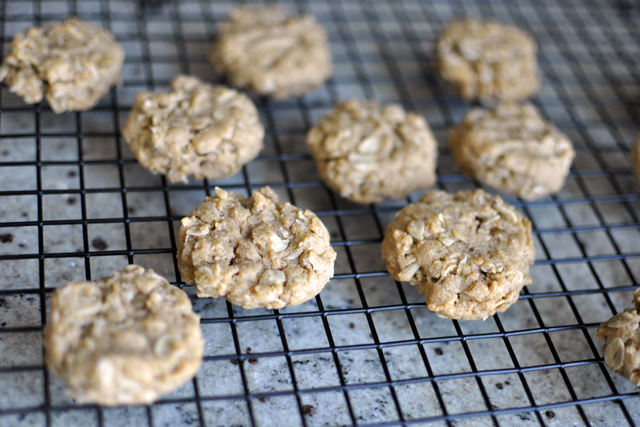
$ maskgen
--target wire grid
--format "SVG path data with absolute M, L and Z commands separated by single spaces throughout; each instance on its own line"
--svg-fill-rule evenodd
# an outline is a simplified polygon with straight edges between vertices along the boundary
M 255 98 L 266 129 L 265 151 L 236 176 L 220 182 L 198 181 L 175 185 L 140 168 L 120 135 L 137 90 L 164 88 L 177 72 L 225 83 L 206 63 L 218 23 L 234 2 L 3 1 L 0 22 L 4 52 L 15 31 L 72 14 L 110 28 L 127 51 L 123 84 L 91 111 L 54 115 L 46 104 L 27 105 L 1 87 L 0 108 L 0 425 L 260 425 L 635 425 L 640 418 L 637 389 L 604 367 L 595 334 L 598 324 L 629 305 L 640 271 L 639 194 L 627 155 L 638 126 L 639 7 L 631 2 L 529 0 L 475 1 L 284 1 L 287 10 L 313 13 L 328 29 L 336 71 L 323 90 L 285 103 Z M 531 202 L 506 197 L 532 220 L 537 252 L 532 283 L 508 311 L 480 323 L 443 320 L 428 311 L 415 288 L 391 280 L 380 260 L 379 248 L 383 231 L 395 212 L 411 200 L 367 206 L 351 204 L 328 190 L 319 179 L 303 141 L 306 131 L 335 101 L 353 96 L 399 103 L 426 116 L 441 146 L 437 187 L 451 191 L 479 186 L 456 170 L 446 144 L 447 129 L 459 121 L 467 108 L 433 74 L 433 42 L 446 20 L 467 15 L 490 17 L 517 24 L 536 35 L 545 84 L 535 104 L 572 139 L 578 153 L 565 188 L 559 195 Z M 313 209 L 329 227 L 338 257 L 335 277 L 314 301 L 281 310 L 243 310 L 224 301 L 192 298 L 207 340 L 204 365 L 194 380 L 152 406 L 112 409 L 76 404 L 64 395 L 64 385 L 43 367 L 41 330 L 46 321 L 51 292 L 66 281 L 99 278 L 134 262 L 154 269 L 193 295 L 193 289 L 181 282 L 175 261 L 175 237 L 179 221 L 218 186 L 247 194 L 265 184 L 299 207 Z

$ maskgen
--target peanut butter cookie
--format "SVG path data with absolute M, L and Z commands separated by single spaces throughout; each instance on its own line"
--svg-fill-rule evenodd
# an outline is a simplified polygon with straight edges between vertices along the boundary
M 337 105 L 334 110 L 325 115 L 316 126 L 309 131 L 306 141 L 321 176 L 327 185 L 344 197 L 358 203 L 377 203 L 387 198 L 396 199 L 405 197 L 414 191 L 432 185 L 436 180 L 437 144 L 429 126 L 422 116 L 407 112 L 397 104 L 382 106 L 375 100 L 351 100 Z
M 634 292 L 634 302 L 635 308 L 626 309 L 600 325 L 597 334 L 597 338 L 606 340 L 603 349 L 605 362 L 608 367 L 633 383 L 636 387 L 640 388 L 640 288 Z
M 534 200 L 543 196 L 560 191 L 564 184 L 575 154 L 571 141 L 554 124 L 543 119 L 536 107 L 529 103 L 519 104 L 511 102 L 502 102 L 495 109 L 475 108 L 471 109 L 457 128 L 451 130 L 449 143 L 453 157 L 464 173 L 507 194 L 517 195 L 527 200 Z
M 26 103 L 38 103 L 44 96 L 55 113 L 92 109 L 106 94 L 110 87 L 120 83 L 125 52 L 112 33 L 105 29 L 71 16 L 63 22 L 47 23 L 41 26 L 28 28 L 25 33 L 16 34 L 9 48 L 9 52 L 0 69 L 0 79 L 5 81 L 10 91 L 22 97 Z
M 325 29 L 310 15 L 287 15 L 279 5 L 267 6 L 252 5 L 234 9 L 230 12 L 228 20 L 221 25 L 219 32 L 219 39 L 211 53 L 210 60 L 213 66 L 228 77 L 233 86 L 246 88 L 259 94 L 270 95 L 277 99 L 285 99 L 309 93 L 322 86 L 332 73 L 332 62 Z
M 195 284 L 199 297 L 221 297 L 246 309 L 259 308 L 276 309 L 305 302 L 319 293 L 332 276 L 336 254 L 330 245 L 328 231 L 318 217 L 309 210 L 302 210 L 288 203 L 281 203 L 275 193 L 268 187 L 264 187 L 248 198 L 216 187 L 216 196 L 206 198 L 195 210 L 182 220 L 178 240 L 178 265 L 184 282 Z
M 196 179 L 221 179 L 236 174 L 243 165 L 255 158 L 263 147 L 264 130 L 253 102 L 245 95 L 231 88 L 207 84 L 194 77 L 181 75 L 172 80 L 170 92 L 139 92 L 122 134 L 141 164 L 152 171 L 164 174 L 172 182 L 187 182 L 187 177 L 191 175 Z
M 539 91 L 541 83 L 537 61 L 537 44 L 530 35 L 518 27 L 497 22 L 482 21 L 475 18 L 452 22 L 443 32 L 437 44 L 438 68 L 443 79 L 454 87 L 460 96 L 467 101 L 478 100 L 487 103 L 493 103 L 497 100 L 522 100 L 535 95 Z
M 459 192 L 455 195 L 442 191 L 432 191 L 426 194 L 417 202 L 408 205 L 396 214 L 396 219 L 387 227 L 382 245 L 382 259 L 390 273 L 395 279 L 417 285 L 419 292 L 425 295 L 428 309 L 442 317 L 465 320 L 479 320 L 504 311 L 517 300 L 522 287 L 531 283 L 529 267 L 534 261 L 534 249 L 531 231 L 531 223 L 498 196 L 493 196 L 481 190 Z
M 80 403 L 92 402 L 108 406 L 149 404 L 158 399 L 161 394 L 171 392 L 195 376 L 202 362 L 204 342 L 198 316 L 193 311 L 191 303 L 185 292 L 169 283 L 156 273 L 136 265 L 129 265 L 124 270 L 95 282 L 72 282 L 56 290 L 52 299 L 51 318 L 44 330 L 45 361 L 51 370 L 69 384 L 69 394 Z

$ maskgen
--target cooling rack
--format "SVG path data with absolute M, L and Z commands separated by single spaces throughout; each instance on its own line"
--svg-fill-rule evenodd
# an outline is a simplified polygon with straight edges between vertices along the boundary
M 265 151 L 238 174 L 226 180 L 173 184 L 140 168 L 120 134 L 137 91 L 165 87 L 176 73 L 187 73 L 224 84 L 206 62 L 218 25 L 236 1 L 1 1 L 0 32 L 4 52 L 14 33 L 36 24 L 73 14 L 111 29 L 127 51 L 123 84 L 91 111 L 54 115 L 46 104 L 27 105 L 0 87 L 0 426 L 126 426 L 159 426 L 474 425 L 636 425 L 640 419 L 638 390 L 605 367 L 595 333 L 600 322 L 629 306 L 640 273 L 639 190 L 628 159 L 640 123 L 640 6 L 632 1 L 512 0 L 281 1 L 288 10 L 313 13 L 329 32 L 336 73 L 321 91 L 283 103 L 255 97 L 266 130 Z M 558 195 L 531 202 L 506 197 L 532 220 L 538 259 L 532 269 L 533 282 L 508 311 L 478 323 L 442 320 L 426 309 L 424 300 L 413 287 L 391 280 L 379 258 L 382 232 L 397 210 L 413 199 L 365 206 L 352 204 L 328 190 L 319 179 L 303 140 L 307 129 L 338 100 L 359 96 L 399 103 L 426 116 L 436 135 L 440 151 L 437 187 L 451 191 L 478 187 L 455 167 L 446 144 L 447 131 L 469 109 L 434 77 L 433 42 L 447 20 L 466 15 L 496 18 L 528 29 L 537 38 L 544 85 L 534 103 L 572 139 L 578 153 L 565 187 Z M 41 331 L 46 322 L 51 292 L 67 281 L 100 278 L 133 262 L 152 268 L 191 294 L 207 341 L 203 366 L 196 379 L 150 407 L 108 408 L 76 404 L 64 395 L 64 385 L 44 368 Z M 192 288 L 182 283 L 175 262 L 175 235 L 181 219 L 218 186 L 245 194 L 268 184 L 285 200 L 315 211 L 329 228 L 338 257 L 335 277 L 318 297 L 300 306 L 277 310 L 243 310 L 222 300 L 196 299 Z

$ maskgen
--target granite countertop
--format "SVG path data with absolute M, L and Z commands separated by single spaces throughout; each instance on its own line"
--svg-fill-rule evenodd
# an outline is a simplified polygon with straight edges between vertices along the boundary
M 415 425 L 447 425 L 441 415 L 480 413 L 473 417 L 454 417 L 454 426 L 503 425 L 515 426 L 548 425 L 625 425 L 640 422 L 640 404 L 634 386 L 603 366 L 597 324 L 630 305 L 639 270 L 638 188 L 627 157 L 640 117 L 629 109 L 624 93 L 640 94 L 636 58 L 640 51 L 634 27 L 608 3 L 568 6 L 547 0 L 543 11 L 537 2 L 464 2 L 464 7 L 443 1 L 343 2 L 283 2 L 288 9 L 308 8 L 329 31 L 336 75 L 321 91 L 284 103 L 255 98 L 267 131 L 264 151 L 240 173 L 224 181 L 172 184 L 140 167 L 119 134 L 138 90 L 165 87 L 176 73 L 190 73 L 207 80 L 220 81 L 206 61 L 217 23 L 235 2 L 171 1 L 138 11 L 131 1 L 41 3 L 42 20 L 58 19 L 74 11 L 111 28 L 127 51 L 123 86 L 116 89 L 92 111 L 54 115 L 46 105 L 36 109 L 0 88 L 0 422 L 0 426 L 132 426 L 147 425 L 268 426 L 373 424 L 436 417 Z M 536 103 L 572 140 L 578 153 L 566 186 L 558 196 L 530 203 L 506 197 L 533 221 L 537 258 L 532 270 L 533 283 L 509 310 L 485 321 L 455 322 L 429 312 L 415 287 L 393 281 L 380 260 L 381 232 L 407 200 L 363 207 L 346 201 L 322 185 L 303 141 L 306 130 L 336 99 L 373 96 L 385 102 L 400 102 L 424 115 L 434 130 L 440 147 L 439 187 L 451 191 L 476 188 L 455 166 L 447 148 L 447 130 L 468 108 L 432 77 L 432 44 L 444 21 L 465 14 L 493 16 L 530 27 L 539 42 L 544 84 Z M 132 262 L 152 268 L 176 285 L 175 240 L 180 218 L 190 212 L 217 184 L 242 193 L 269 183 L 283 199 L 317 212 L 329 229 L 337 254 L 336 275 L 317 299 L 281 310 L 244 310 L 221 300 L 196 298 L 193 287 L 184 286 L 202 319 L 206 359 L 196 378 L 153 406 L 109 409 L 77 405 L 64 395 L 64 383 L 43 368 L 41 328 L 49 310 L 51 291 L 68 281 L 106 276 Z M 2 26 L 5 40 L 34 22 L 32 3 L 6 1 Z M 537 413 L 527 407 L 582 400 L 582 405 L 544 406 Z M 487 411 L 498 410 L 494 420 Z M 602 57 L 611 65 L 601 67 Z

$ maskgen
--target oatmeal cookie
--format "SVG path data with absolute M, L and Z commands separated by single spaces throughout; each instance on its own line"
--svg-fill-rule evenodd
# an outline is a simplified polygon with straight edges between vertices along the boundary
M 464 173 L 505 193 L 519 196 L 527 200 L 533 200 L 560 191 L 564 184 L 575 154 L 572 144 L 566 135 L 556 128 L 554 124 L 543 119 L 536 107 L 529 103 L 519 104 L 511 102 L 502 102 L 495 109 L 475 108 L 471 109 L 457 128 L 451 130 L 449 143 L 453 157 Z
M 55 113 L 90 109 L 107 94 L 110 87 L 121 82 L 121 72 L 125 56 L 124 50 L 108 30 L 71 16 L 63 22 L 47 23 L 41 26 L 28 28 L 25 33 L 16 34 L 9 48 L 9 52 L 0 69 L 0 79 L 5 81 L 10 91 L 17 94 L 30 104 L 40 102 L 44 96 Z
M 164 174 L 172 182 L 187 182 L 187 176 L 192 175 L 197 179 L 221 179 L 236 174 L 243 165 L 255 158 L 263 147 L 264 130 L 254 104 L 247 96 L 231 88 L 206 84 L 195 77 L 180 75 L 171 82 L 171 92 L 139 92 L 122 134 L 141 164 L 152 171 Z
M 400 105 L 392 104 L 383 107 L 375 100 L 350 100 L 336 106 L 334 110 L 325 115 L 316 126 L 309 131 L 306 141 L 321 176 L 328 186 L 350 200 L 360 203 L 377 203 L 386 198 L 396 199 L 405 197 L 414 191 L 432 185 L 436 180 L 437 144 L 429 126 L 422 116 L 412 113 L 407 113 Z
M 248 198 L 216 187 L 216 196 L 206 198 L 189 216 L 182 219 L 178 240 L 178 265 L 184 282 L 195 284 L 199 297 L 221 297 L 246 309 L 259 308 L 276 309 L 305 302 L 319 293 L 332 276 L 336 254 L 330 245 L 328 231 L 318 217 L 309 210 L 302 210 L 288 203 L 281 203 L 271 188 L 265 186 Z
M 522 100 L 535 95 L 539 91 L 541 83 L 536 56 L 537 52 L 536 42 L 528 33 L 517 27 L 497 22 L 488 22 L 475 19 L 452 22 L 444 31 L 437 44 L 438 62 L 437 66 L 442 78 L 453 86 L 461 97 L 468 101 L 477 100 L 487 103 L 492 103 L 496 100 Z
M 634 172 L 636 176 L 636 178 L 640 183 L 640 136 L 639 136 L 631 151 L 631 161 Z
M 634 302 L 635 308 L 626 309 L 601 324 L 597 333 L 597 338 L 606 340 L 603 349 L 605 362 L 608 367 L 627 379 L 633 383 L 636 387 L 640 388 L 640 288 L 634 292 Z
M 531 283 L 529 267 L 534 261 L 534 249 L 531 231 L 531 223 L 498 196 L 493 196 L 481 190 L 459 192 L 455 195 L 442 191 L 434 191 L 427 193 L 417 202 L 408 205 L 397 214 L 395 220 L 387 227 L 382 245 L 382 259 L 391 275 L 397 280 L 417 285 L 419 292 L 425 295 L 428 309 L 442 317 L 465 320 L 479 320 L 504 311 L 517 300 L 522 287 Z
M 149 404 L 158 399 L 162 393 L 170 393 L 195 376 L 202 362 L 204 344 L 198 315 L 193 312 L 191 303 L 185 292 L 169 283 L 156 273 L 136 265 L 129 265 L 124 270 L 95 282 L 72 282 L 56 290 L 53 295 L 50 321 L 44 329 L 45 360 L 50 369 L 68 383 L 70 395 L 80 403 L 92 402 L 108 406 Z
M 228 77 L 233 86 L 242 87 L 263 95 L 272 95 L 277 99 L 285 99 L 309 93 L 322 86 L 332 73 L 332 62 L 325 29 L 310 15 L 290 15 L 285 13 L 279 5 L 267 6 L 252 5 L 234 9 L 230 12 L 228 20 L 220 26 L 219 39 L 211 53 L 210 60 L 213 66 Z

